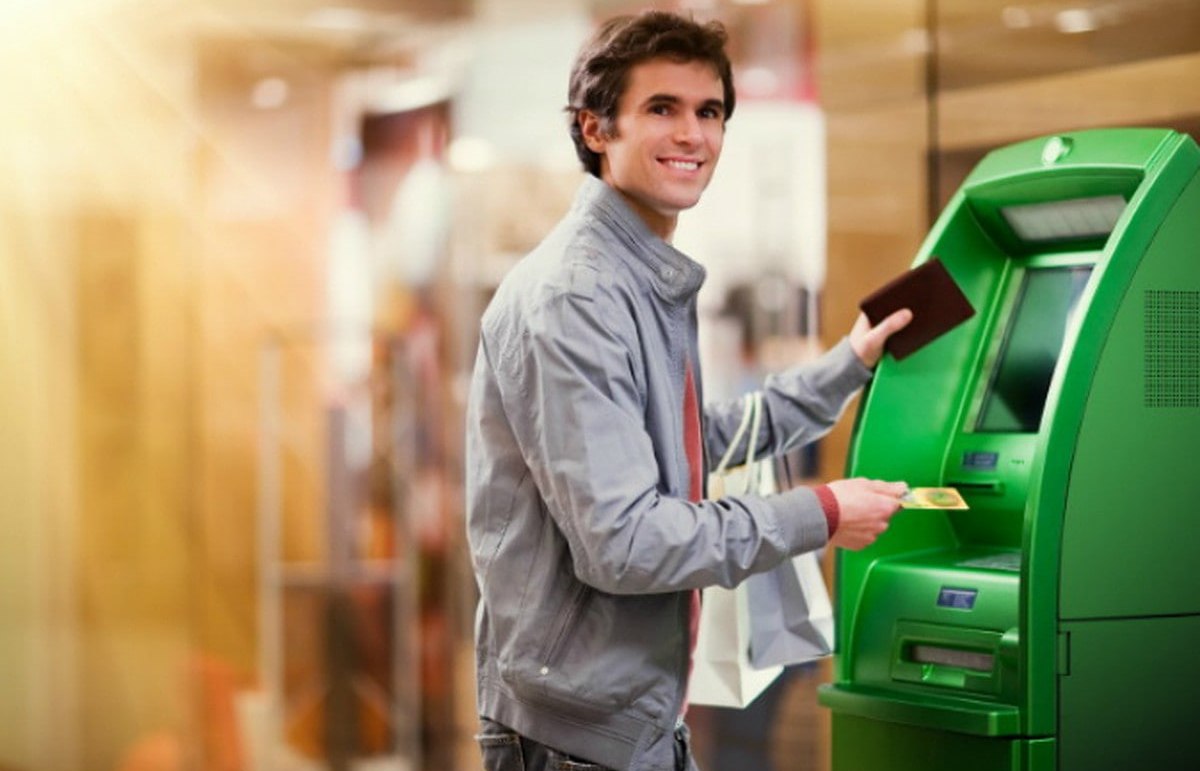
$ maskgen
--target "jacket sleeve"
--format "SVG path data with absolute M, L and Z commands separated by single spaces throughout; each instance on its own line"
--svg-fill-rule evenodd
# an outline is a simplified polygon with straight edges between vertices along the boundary
M 820 547 L 827 538 L 825 519 L 811 490 L 794 491 L 789 501 L 748 497 L 695 503 L 659 492 L 659 460 L 645 423 L 636 328 L 622 300 L 594 287 L 587 295 L 565 293 L 544 302 L 527 331 L 499 363 L 511 381 L 502 391 L 504 408 L 548 513 L 568 543 L 575 575 L 582 581 L 604 592 L 623 594 L 668 592 L 713 585 L 733 586 L 752 573 L 767 570 L 789 555 Z
M 764 399 L 764 419 L 756 440 L 756 456 L 781 454 L 819 439 L 831 429 L 841 415 L 852 396 L 870 379 L 872 372 L 858 359 L 847 339 L 843 340 L 816 360 L 767 377 L 762 388 Z M 710 457 L 715 461 L 724 455 L 742 417 L 745 401 L 739 400 L 706 405 L 705 439 Z M 744 446 L 736 449 L 731 465 L 735 466 L 747 454 Z

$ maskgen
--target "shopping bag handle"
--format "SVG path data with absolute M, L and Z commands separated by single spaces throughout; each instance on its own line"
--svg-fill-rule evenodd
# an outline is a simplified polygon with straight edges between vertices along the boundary
M 747 447 L 745 464 L 751 467 L 754 463 L 756 454 L 755 449 L 756 440 L 761 426 L 762 416 L 762 391 L 754 391 L 745 397 L 746 402 L 741 421 L 735 433 L 717 467 L 713 474 L 721 474 L 726 471 L 736 450 L 746 435 L 747 429 L 750 428 L 750 435 L 747 441 Z

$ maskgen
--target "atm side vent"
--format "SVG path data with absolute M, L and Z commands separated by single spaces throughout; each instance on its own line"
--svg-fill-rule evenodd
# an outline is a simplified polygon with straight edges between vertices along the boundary
M 1200 407 L 1200 291 L 1146 290 L 1145 295 L 1145 407 Z

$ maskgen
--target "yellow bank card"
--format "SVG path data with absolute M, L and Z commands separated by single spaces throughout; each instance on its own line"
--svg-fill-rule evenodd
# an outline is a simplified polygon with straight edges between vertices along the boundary
M 970 508 L 955 488 L 917 487 L 909 490 L 901 499 L 901 507 L 907 509 L 939 509 L 964 510 Z

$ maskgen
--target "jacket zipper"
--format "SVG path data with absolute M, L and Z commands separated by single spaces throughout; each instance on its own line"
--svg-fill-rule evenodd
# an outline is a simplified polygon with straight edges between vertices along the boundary
M 682 334 L 674 338 L 683 340 L 682 355 L 677 357 L 681 363 L 680 382 L 683 387 L 679 392 L 686 390 L 687 368 L 691 367 L 692 379 L 699 419 L 701 451 L 701 484 L 702 496 L 706 491 L 703 431 L 703 409 L 700 402 L 699 363 L 692 358 L 692 329 L 689 323 L 693 307 L 690 302 L 678 313 L 673 315 L 678 325 L 682 321 Z M 691 592 L 680 592 L 681 611 L 679 615 L 682 629 L 682 663 L 677 681 L 679 685 L 675 699 L 673 725 L 677 729 L 683 718 L 683 711 L 687 696 L 692 666 L 692 654 L 690 632 L 692 605 Z M 676 414 L 679 426 L 685 476 L 684 498 L 689 498 L 691 468 L 687 456 L 684 405 L 686 398 L 685 394 L 680 399 Z

